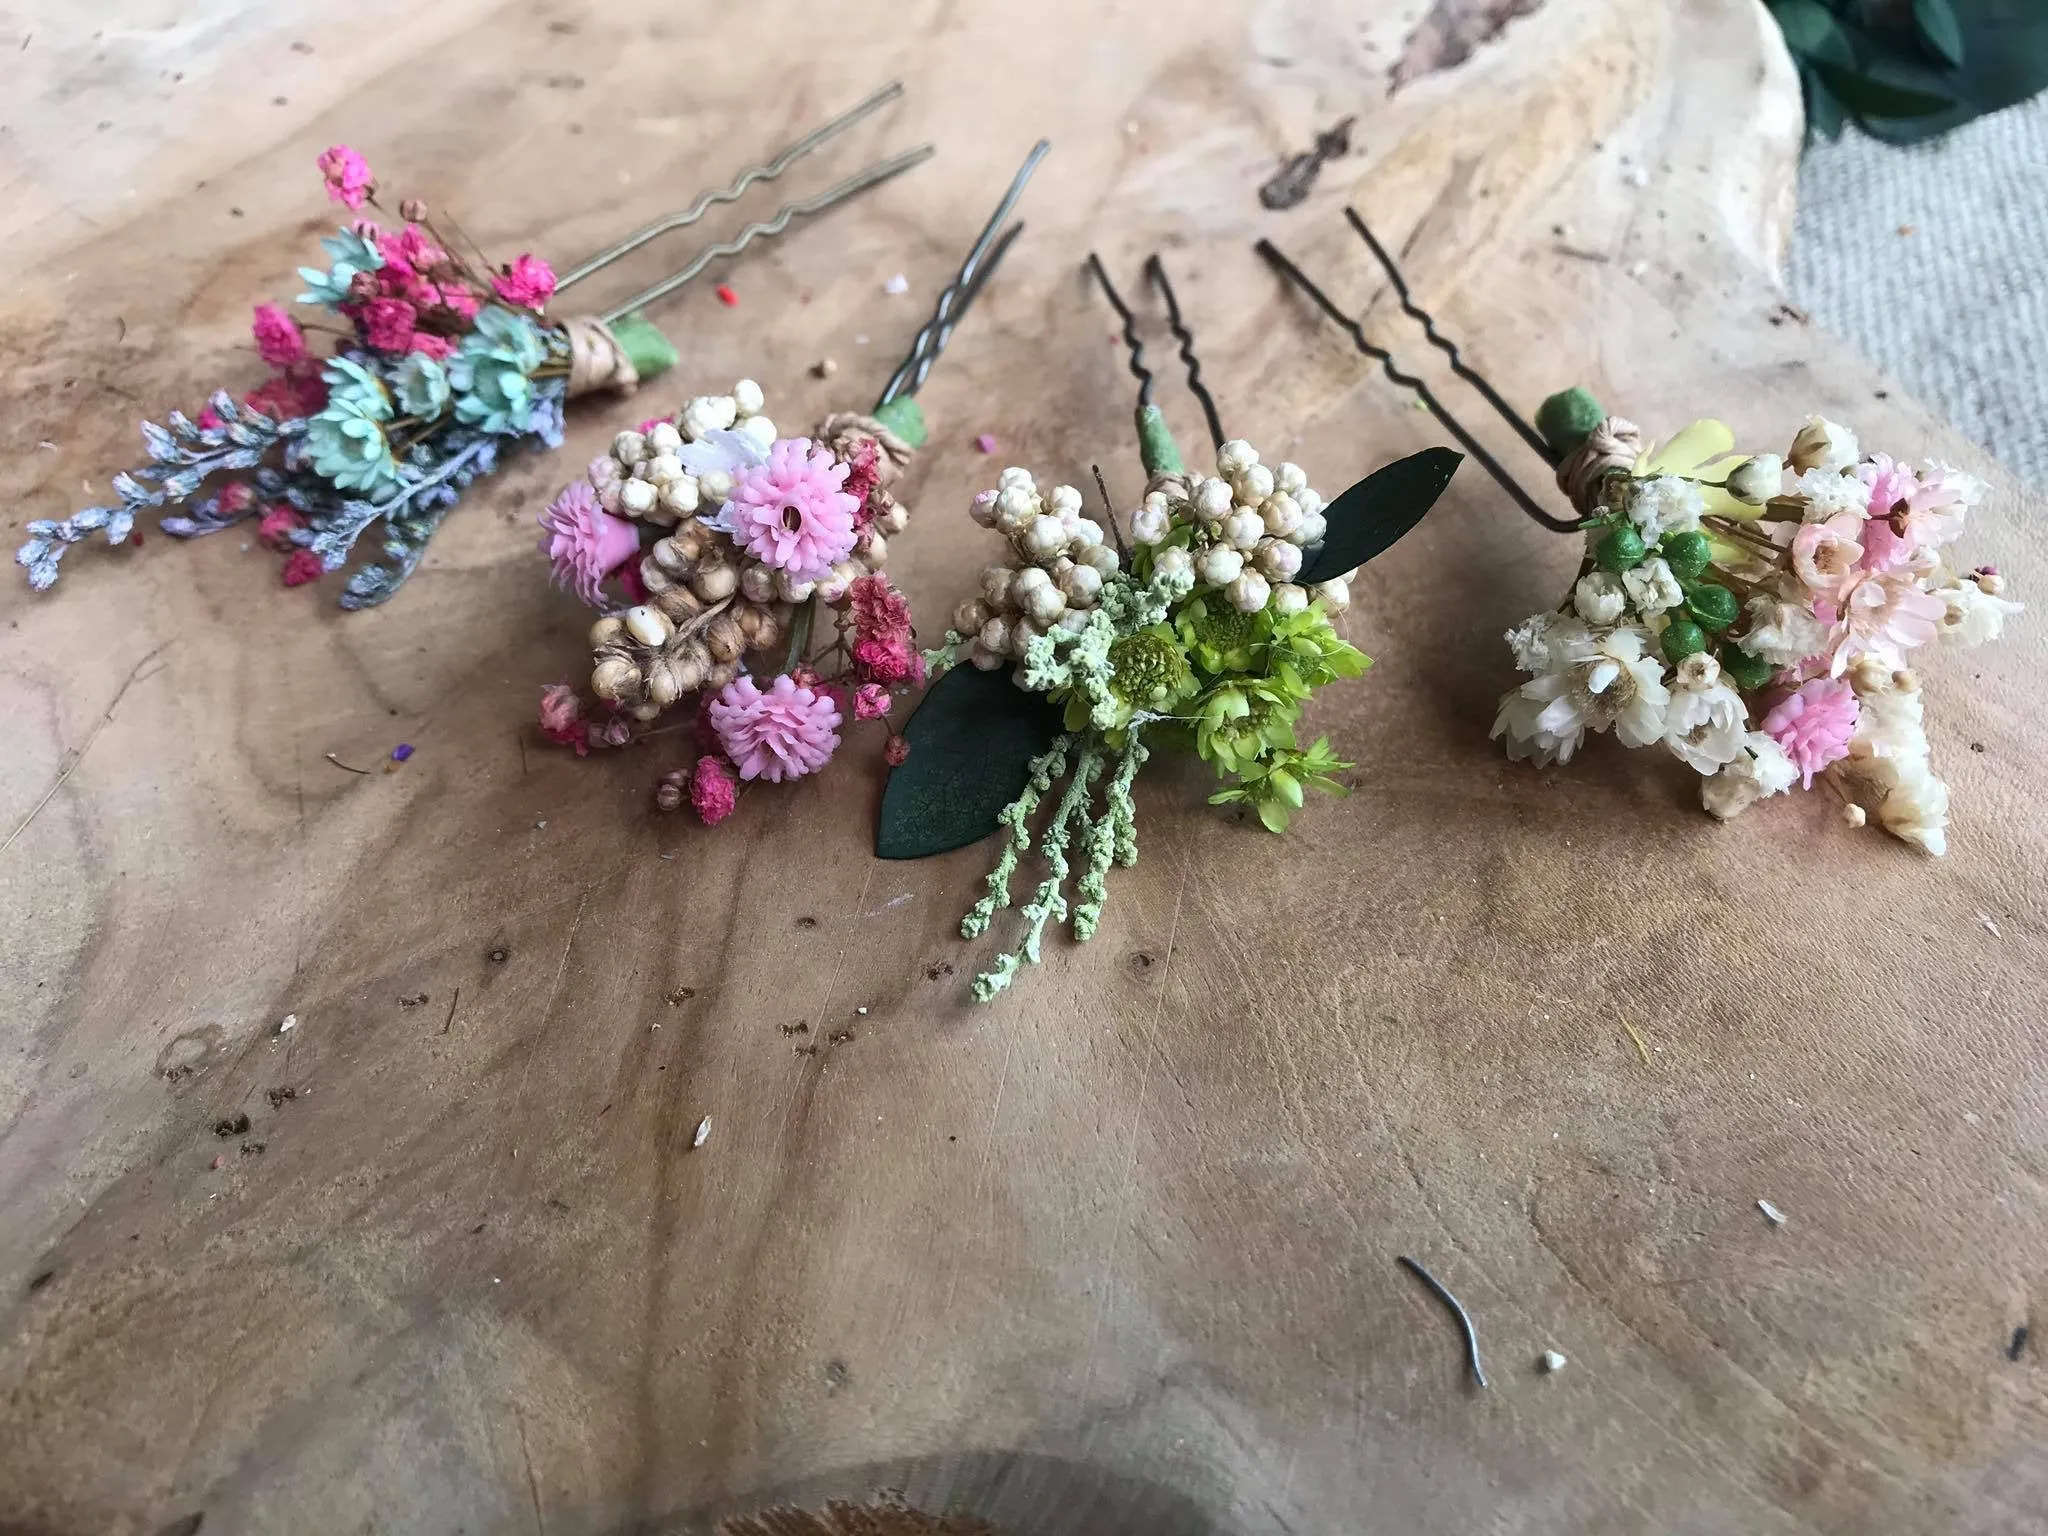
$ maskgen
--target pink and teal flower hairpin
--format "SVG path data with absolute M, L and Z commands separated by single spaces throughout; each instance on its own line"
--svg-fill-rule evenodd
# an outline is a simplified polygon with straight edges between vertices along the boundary
M 560 294 L 665 233 L 693 224 L 715 205 L 735 201 L 755 182 L 766 182 L 902 93 L 894 83 L 677 214 L 658 220 L 557 277 L 546 261 L 528 253 L 495 268 L 450 224 L 444 229 L 416 199 L 399 203 L 395 229 L 359 216 L 322 242 L 329 264 L 298 269 L 313 318 L 303 323 L 278 304 L 263 304 L 255 312 L 253 340 L 274 376 L 239 400 L 218 390 L 195 421 L 173 411 L 164 424 L 142 423 L 149 463 L 112 479 L 117 503 L 30 524 L 16 558 L 36 590 L 52 587 L 67 549 L 95 534 L 123 546 L 144 510 L 189 506 L 159 524 L 172 537 L 196 538 L 255 518 L 262 541 L 285 556 L 282 580 L 296 586 L 343 568 L 363 534 L 382 524 L 383 559 L 360 567 L 344 586 L 340 605 L 351 610 L 385 602 L 416 568 L 433 533 L 466 488 L 495 469 L 503 450 L 536 443 L 559 447 L 566 401 L 601 392 L 623 394 L 678 361 L 675 347 L 640 311 L 690 282 L 716 260 L 879 184 L 929 158 L 930 145 L 885 160 L 706 249 L 679 272 L 600 313 L 553 319 L 547 311 Z M 337 145 L 318 159 L 329 197 L 351 211 L 382 211 L 372 170 L 356 150 Z
M 974 501 L 969 514 L 1007 543 L 927 660 L 938 675 L 904 729 L 905 750 L 891 770 L 876 832 L 879 858 L 920 858 L 1002 834 L 1001 854 L 961 932 L 975 939 L 1012 903 L 1011 882 L 1020 860 L 1037 848 L 1047 872 L 1022 910 L 1023 934 L 972 982 L 972 996 L 985 1002 L 1007 988 L 1024 964 L 1039 961 L 1045 928 L 1066 920 L 1078 941 L 1093 935 L 1106 902 L 1108 869 L 1137 861 L 1136 774 L 1156 749 L 1190 752 L 1211 764 L 1225 783 L 1210 803 L 1242 807 L 1279 833 L 1312 789 L 1340 793 L 1343 763 L 1323 737 L 1303 746 L 1298 726 L 1308 701 L 1326 684 L 1363 674 L 1369 660 L 1340 636 L 1332 620 L 1350 606 L 1350 575 L 1413 528 L 1448 486 L 1461 455 L 1438 447 L 1385 466 L 1326 504 L 1294 463 L 1266 464 L 1246 440 L 1227 439 L 1163 264 L 1155 254 L 1145 267 L 1162 300 L 1215 451 L 1215 475 L 1188 470 L 1154 397 L 1135 318 L 1096 257 L 1088 265 L 1121 320 L 1139 393 L 1135 424 L 1147 486 L 1141 505 L 1120 521 L 1097 470 L 1106 521 L 1090 519 L 1076 486 L 1043 486 L 1028 469 L 1012 467 Z
M 800 778 L 824 768 L 853 721 L 886 722 L 895 692 L 923 678 L 907 605 L 882 573 L 891 541 L 908 526 L 909 511 L 893 490 L 929 431 L 915 397 L 960 322 L 1024 227 L 1006 222 L 1049 145 L 1035 146 L 871 411 L 829 414 L 807 437 L 782 437 L 758 383 L 741 379 L 727 394 L 692 398 L 676 413 L 627 431 L 540 515 L 556 581 L 604 612 L 592 628 L 591 699 L 565 683 L 544 689 L 540 720 L 545 734 L 580 753 L 676 729 L 690 730 L 689 766 L 667 773 L 656 794 L 664 810 L 689 802 L 708 825 L 731 815 L 742 783 Z
M 1550 465 L 1574 515 L 1549 514 L 1489 457 L 1487 469 L 1543 527 L 1585 535 L 1581 568 L 1565 601 L 1520 623 L 1505 637 L 1526 680 L 1503 696 L 1492 732 L 1512 758 L 1543 766 L 1570 761 L 1590 734 L 1611 732 L 1628 747 L 1662 747 L 1699 775 L 1703 808 L 1725 821 L 1769 797 L 1821 782 L 1837 793 L 1850 826 L 1869 821 L 1934 856 L 1947 848 L 1948 788 L 1933 770 L 1915 657 L 1936 641 L 1969 647 L 1996 639 L 2019 610 L 1996 567 L 1959 562 L 1953 549 L 1987 487 L 1973 475 L 1938 461 L 1908 462 L 1864 449 L 1848 427 L 1810 416 L 1784 454 L 1739 452 L 1734 431 L 1717 420 L 1699 420 L 1658 445 L 1579 387 L 1549 397 L 1529 424 L 1468 366 L 1413 299 L 1400 267 L 1355 211 L 1346 211 L 1408 312 L 1526 443 Z M 1271 251 L 1270 256 L 1400 382 L 1409 382 L 1320 291 Z

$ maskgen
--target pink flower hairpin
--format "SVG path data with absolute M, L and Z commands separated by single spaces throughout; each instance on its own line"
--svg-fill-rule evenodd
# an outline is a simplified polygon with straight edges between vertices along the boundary
M 555 320 L 546 311 L 561 293 L 667 232 L 695 223 L 715 204 L 735 201 L 901 94 L 894 83 L 779 153 L 557 277 L 546 261 L 529 253 L 495 268 L 410 198 L 399 205 L 396 228 L 359 217 L 322 242 L 330 264 L 298 269 L 306 288 L 297 299 L 323 317 L 303 324 L 276 303 L 256 308 L 252 336 L 273 377 L 240 399 L 218 390 L 195 421 L 173 411 L 165 424 L 143 423 L 150 463 L 112 479 L 118 503 L 31 524 L 16 558 L 38 591 L 56 583 L 65 551 L 98 532 L 112 545 L 127 543 L 143 510 L 191 504 L 186 514 L 162 517 L 162 531 L 179 538 L 202 536 L 253 518 L 263 542 L 283 554 L 286 585 L 301 585 L 346 565 L 360 537 L 381 522 L 385 559 L 356 570 L 339 599 L 345 609 L 381 604 L 416 569 L 430 537 L 465 488 L 494 469 L 504 448 L 536 443 L 560 446 L 565 401 L 603 391 L 623 393 L 677 362 L 676 349 L 640 311 L 691 281 L 711 263 L 922 163 L 930 145 L 883 161 L 704 250 L 680 271 L 602 313 Z M 355 149 L 337 145 L 318 158 L 329 197 L 352 212 L 379 208 L 375 175 Z M 316 353 L 310 333 L 336 338 L 324 356 Z M 201 491 L 219 476 L 226 481 L 201 501 Z
M 891 540 L 908 526 L 909 511 L 892 489 L 929 433 L 914 394 L 1024 226 L 1006 222 L 1048 146 L 1041 140 L 1026 160 L 870 413 L 833 412 L 804 437 L 782 437 L 758 383 L 741 379 L 728 394 L 692 398 L 678 412 L 626 432 L 539 516 L 556 582 L 605 612 L 592 628 L 591 699 L 564 683 L 544 690 L 540 724 L 548 737 L 578 750 L 623 745 L 659 729 L 672 710 L 687 710 L 699 744 L 692 766 L 666 775 L 657 794 L 664 809 L 689 803 L 708 824 L 732 812 L 739 782 L 801 778 L 822 768 L 854 722 L 887 720 L 895 691 L 924 678 L 906 604 L 882 573 Z
M 1932 855 L 1946 852 L 1949 791 L 1933 769 L 1914 658 L 1934 641 L 1970 646 L 1994 640 L 2020 608 L 1995 567 L 1959 562 L 1953 549 L 1986 488 L 1975 476 L 1937 461 L 1905 462 L 1863 448 L 1848 428 L 1811 416 L 1783 455 L 1738 453 L 1733 430 L 1716 420 L 1697 421 L 1661 445 L 1646 443 L 1636 425 L 1608 414 L 1583 388 L 1552 395 L 1527 423 L 1470 367 L 1414 301 L 1398 265 L 1354 210 L 1348 220 L 1386 272 L 1404 309 L 1518 434 L 1551 465 L 1575 515 L 1549 514 L 1335 305 L 1268 245 L 1267 257 L 1326 310 L 1396 381 L 1412 387 L 1532 518 L 1552 530 L 1585 534 L 1585 559 L 1565 601 L 1520 623 L 1505 637 L 1526 680 L 1503 696 L 1492 732 L 1513 758 L 1543 766 L 1570 761 L 1589 734 L 1611 732 L 1629 747 L 1661 746 L 1700 775 L 1703 808 L 1726 820 L 1767 798 L 1821 781 L 1838 793 L 1851 826 L 1874 817 L 1884 830 Z

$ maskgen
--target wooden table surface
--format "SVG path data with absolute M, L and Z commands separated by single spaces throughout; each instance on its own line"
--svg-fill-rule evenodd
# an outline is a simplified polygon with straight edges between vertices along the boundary
M 1388 95 L 1421 1 L 765 3 L 729 9 L 548 4 L 31 7 L 0 40 L 9 291 L 0 306 L 0 522 L 64 514 L 137 454 L 136 419 L 258 377 L 244 327 L 330 222 L 310 162 L 339 139 L 495 249 L 576 257 L 898 76 L 910 94 L 791 180 L 804 189 L 929 136 L 938 158 L 871 197 L 722 270 L 738 308 L 696 290 L 661 311 L 686 360 L 635 403 L 580 409 L 561 457 L 523 460 L 472 494 L 394 603 L 350 616 L 236 539 L 75 552 L 55 593 L 0 585 L 0 828 L 0 1530 L 42 1532 L 607 1532 L 701 1531 L 731 1511 L 894 1484 L 967 1499 L 1015 1532 L 2014 1533 L 2048 1530 L 2048 1361 L 2007 1344 L 2048 1302 L 2048 1057 L 2043 1054 L 2043 628 L 2029 616 L 1998 648 L 1929 659 L 1930 731 L 1957 805 L 1948 860 L 1843 827 L 1819 793 L 1712 823 L 1680 764 L 1604 742 L 1545 777 L 1506 763 L 1485 732 L 1511 669 L 1499 632 L 1562 592 L 1576 559 L 1468 465 L 1428 523 L 1360 580 L 1348 631 L 1380 664 L 1317 707 L 1359 783 L 1276 840 L 1208 810 L 1199 766 L 1158 764 L 1140 788 L 1142 863 L 1117 877 L 1103 930 L 976 1009 L 964 981 L 997 947 L 956 937 L 989 850 L 906 866 L 873 860 L 874 744 L 710 831 L 648 808 L 659 747 L 583 762 L 544 746 L 530 723 L 538 687 L 582 668 L 585 613 L 542 580 L 532 512 L 620 424 L 750 374 L 785 424 L 869 398 L 1034 138 L 1056 145 L 1023 205 L 1030 227 L 924 394 L 935 428 L 892 568 L 930 622 L 991 552 L 963 508 L 1003 457 L 1070 480 L 1102 460 L 1123 500 L 1139 490 L 1122 353 L 1078 263 L 1096 248 L 1133 288 L 1151 249 L 1171 262 L 1229 426 L 1332 490 L 1441 434 L 1272 280 L 1249 246 L 1270 233 L 1435 379 L 1442 376 L 1341 222 L 1351 199 L 1403 248 L 1422 295 L 1512 399 L 1582 381 L 1655 433 L 1713 413 L 1771 449 L 1818 409 L 1899 453 L 1947 455 L 1994 481 L 1968 549 L 2039 593 L 2041 504 L 1785 303 L 1778 281 L 1801 124 L 1789 62 L 1754 0 L 1553 2 Z M 1356 141 L 1298 209 L 1262 210 L 1257 184 L 1345 113 Z M 1451 1320 L 1394 1258 L 1427 1261 L 1476 1315 L 1494 1387 L 1471 1388 Z M 1467 392 L 1447 390 L 1504 457 L 1543 478 Z M 391 774 L 336 770 L 404 742 L 418 753 Z

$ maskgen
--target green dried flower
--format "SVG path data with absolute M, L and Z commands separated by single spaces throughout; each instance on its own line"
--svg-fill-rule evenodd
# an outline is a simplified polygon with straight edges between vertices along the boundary
M 1117 640 L 1110 648 L 1108 658 L 1111 690 L 1128 712 L 1165 713 L 1194 691 L 1195 679 L 1177 636 L 1163 624 Z

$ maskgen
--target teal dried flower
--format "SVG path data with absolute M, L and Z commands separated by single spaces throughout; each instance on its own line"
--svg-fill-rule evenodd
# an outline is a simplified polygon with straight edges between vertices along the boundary
M 298 296 L 297 302 L 316 304 L 335 310 L 349 297 L 350 285 L 356 274 L 381 270 L 386 262 L 373 241 L 351 229 L 343 229 L 321 241 L 334 263 L 327 273 L 311 267 L 299 267 L 299 274 L 309 290 Z
M 439 362 L 423 353 L 414 352 L 407 355 L 393 372 L 392 383 L 401 407 L 407 414 L 431 422 L 446 410 L 452 397 L 452 390 L 446 371 Z
M 310 419 L 303 443 L 315 472 L 342 490 L 356 490 L 377 498 L 398 489 L 401 482 L 383 424 L 391 419 L 392 404 L 388 388 L 374 375 L 347 358 L 332 358 L 323 375 L 330 388 L 327 407 Z
M 493 304 L 480 311 L 473 330 L 464 337 L 446 372 L 455 395 L 455 414 L 459 420 L 495 435 L 527 431 L 538 399 L 530 376 L 548 357 L 548 346 L 538 326 L 530 319 Z

